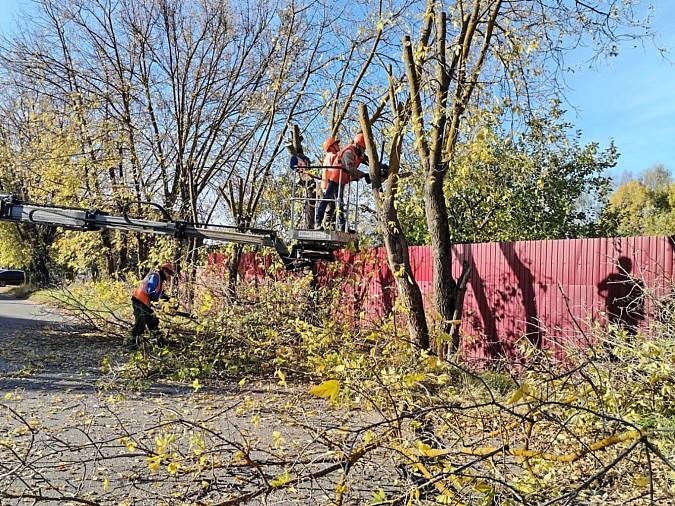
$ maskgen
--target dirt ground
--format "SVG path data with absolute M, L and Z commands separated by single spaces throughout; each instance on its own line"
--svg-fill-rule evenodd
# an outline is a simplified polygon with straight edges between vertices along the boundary
M 119 341 L 93 336 L 45 306 L 14 299 L 4 289 L 0 299 L 0 504 L 44 503 L 113 505 L 234 504 L 332 504 L 338 490 L 344 489 L 347 504 L 360 504 L 391 481 L 393 469 L 382 455 L 360 459 L 358 466 L 345 465 L 354 449 L 362 446 L 365 432 L 377 433 L 379 414 L 332 409 L 325 401 L 307 395 L 308 385 L 280 386 L 275 380 L 197 389 L 188 385 L 157 383 L 142 391 L 101 388 L 103 361 L 114 366 L 130 353 Z M 345 466 L 349 474 L 349 489 L 337 486 Z

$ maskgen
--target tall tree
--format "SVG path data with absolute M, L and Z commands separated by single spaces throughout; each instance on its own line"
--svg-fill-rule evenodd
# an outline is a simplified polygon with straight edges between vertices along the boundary
M 273 158 L 280 152 L 285 126 L 297 106 L 311 68 L 313 38 L 306 31 L 314 29 L 294 2 L 237 1 L 231 4 L 213 0 L 191 2 L 184 0 L 142 1 L 78 0 L 74 2 L 41 1 L 29 28 L 7 44 L 2 63 L 12 71 L 17 85 L 46 97 L 64 114 L 74 114 L 80 127 L 81 157 L 87 161 L 82 183 L 87 198 L 121 212 L 130 201 L 153 201 L 185 221 L 201 221 L 216 214 L 228 216 L 236 225 L 247 226 L 253 221 Z M 149 256 L 144 240 L 139 237 L 136 257 L 141 262 Z M 225 204 L 218 189 L 226 189 L 233 180 L 234 197 Z M 193 255 L 195 245 L 189 246 L 187 256 Z
M 468 117 L 496 98 L 504 105 L 519 111 L 532 110 L 541 98 L 557 91 L 564 83 L 558 78 L 566 53 L 584 42 L 591 41 L 595 50 L 615 52 L 617 43 L 625 36 L 637 37 L 643 25 L 635 24 L 632 2 L 606 0 L 589 3 L 561 0 L 523 2 L 514 0 L 456 0 L 446 3 L 435 0 L 427 0 L 427 16 L 432 26 L 423 25 L 420 38 L 424 39 L 429 28 L 433 31 L 434 45 L 418 45 L 417 56 L 410 36 L 403 38 L 403 58 L 406 65 L 408 86 L 411 99 L 411 124 L 424 178 L 425 211 L 432 249 L 434 306 L 441 319 L 441 332 L 453 336 L 452 344 L 455 349 L 460 344 L 457 314 L 461 314 L 461 290 L 452 273 L 452 236 L 445 189 L 445 182 L 458 155 L 458 149 Z
M 75 128 L 68 118 L 52 112 L 39 101 L 25 93 L 18 100 L 6 101 L 0 126 L 0 193 L 14 195 L 24 200 L 42 201 L 52 204 L 72 206 L 80 202 L 81 195 L 79 191 L 81 171 L 77 158 L 78 148 L 74 133 Z M 39 227 L 5 224 L 3 228 L 3 244 L 1 260 L 29 270 L 31 282 L 40 285 L 48 283 L 55 266 L 51 249 L 64 236 L 51 227 Z
M 605 210 L 603 218 L 606 222 L 615 227 L 616 235 L 625 236 L 656 235 L 672 235 L 675 231 L 675 184 L 670 174 L 662 164 L 651 169 L 645 170 L 635 179 L 628 179 L 617 187 L 609 197 L 609 204 Z
M 369 169 L 377 212 L 377 222 L 386 249 L 388 263 L 396 281 L 399 295 L 408 311 L 407 320 L 411 342 L 423 349 L 429 349 L 429 329 L 426 319 L 422 294 L 414 276 L 410 260 L 406 235 L 401 223 L 396 205 L 399 189 L 399 174 L 402 144 L 402 129 L 399 124 L 403 121 L 404 112 L 402 105 L 397 103 L 392 89 L 391 102 L 397 126 L 394 136 L 390 139 L 389 166 L 386 185 L 383 180 L 377 153 L 377 145 L 371 127 L 372 120 L 365 105 L 360 105 L 360 119 L 363 132 L 365 136 L 370 165 Z

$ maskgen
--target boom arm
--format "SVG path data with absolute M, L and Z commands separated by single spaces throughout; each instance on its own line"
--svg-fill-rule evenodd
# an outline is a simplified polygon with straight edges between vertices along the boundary
M 144 202 L 137 203 L 154 206 L 166 217 L 166 221 L 155 221 L 128 217 L 129 203 L 125 208 L 122 216 L 113 216 L 99 210 L 32 204 L 25 203 L 13 195 L 0 195 L 0 220 L 46 225 L 81 231 L 96 231 L 104 228 L 150 234 L 169 235 L 178 238 L 198 238 L 224 242 L 272 247 L 277 251 L 286 267 L 290 269 L 304 267 L 310 264 L 305 259 L 293 258 L 285 244 L 280 240 L 275 231 L 259 229 L 230 227 L 173 220 L 164 208 L 156 204 Z

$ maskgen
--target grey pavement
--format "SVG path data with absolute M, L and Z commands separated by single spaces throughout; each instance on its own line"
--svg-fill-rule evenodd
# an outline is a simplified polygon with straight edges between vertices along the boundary
M 49 306 L 28 300 L 19 300 L 10 295 L 8 288 L 0 289 L 0 387 L 15 386 L 19 384 L 24 387 L 37 386 L 55 386 L 59 380 L 67 382 L 70 389 L 74 375 L 76 382 L 91 383 L 97 373 L 98 365 L 92 362 L 119 347 L 118 343 L 96 336 L 87 336 L 84 328 L 68 316 Z M 89 381 L 85 381 L 84 375 L 89 375 Z M 21 370 L 31 374 L 18 374 Z
M 13 297 L 9 294 L 9 289 L 0 289 L 0 340 L 4 333 L 24 329 L 28 327 L 38 327 L 46 323 L 61 323 L 63 320 L 63 316 L 47 306 L 27 300 L 20 300 Z
M 24 366 L 14 356 L 11 360 L 7 352 L 12 340 L 20 334 L 38 332 L 42 330 L 45 325 L 53 325 L 62 323 L 62 317 L 47 306 L 24 300 L 17 299 L 11 296 L 8 288 L 0 288 L 0 374 L 19 370 Z
M 0 488 L 0 504 L 24 504 L 32 497 L 51 498 L 55 503 L 138 506 L 200 504 L 216 504 L 239 497 L 242 504 L 329 504 L 338 484 L 341 457 L 363 444 L 364 428 L 382 420 L 373 413 L 332 409 L 325 401 L 307 395 L 308 385 L 281 387 L 275 381 L 251 380 L 243 387 L 233 384 L 198 389 L 171 382 L 158 383 L 140 392 L 100 388 L 102 357 L 123 360 L 125 351 L 118 340 L 88 332 L 47 306 L 15 299 L 0 290 Z M 380 487 L 390 483 L 392 468 L 381 470 L 387 458 L 363 459 L 351 471 L 351 504 L 361 503 Z M 305 477 L 288 490 L 275 486 L 258 495 L 281 476 Z M 160 441 L 169 441 L 165 454 L 160 455 Z M 180 473 L 170 467 L 172 461 L 180 462 Z

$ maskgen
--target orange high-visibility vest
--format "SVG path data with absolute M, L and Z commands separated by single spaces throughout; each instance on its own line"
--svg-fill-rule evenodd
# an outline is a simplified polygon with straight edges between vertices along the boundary
M 339 161 L 339 153 L 328 153 L 324 160 L 324 167 L 333 167 L 328 169 L 324 169 L 322 176 L 322 189 L 324 190 L 328 187 L 328 182 L 331 181 L 340 184 L 347 184 L 353 180 L 347 171 L 343 171 Z
M 132 296 L 147 306 L 150 306 L 151 300 L 150 296 L 147 292 L 147 283 L 150 276 L 154 274 L 160 275 L 156 272 L 149 272 L 146 276 L 139 284 L 132 293 Z M 160 276 L 160 284 L 158 288 L 158 293 L 162 293 L 162 289 L 163 281 Z
M 338 153 L 337 158 L 338 162 L 345 170 L 347 169 L 342 162 L 343 155 L 348 151 L 350 151 L 353 153 L 355 161 L 353 168 L 354 170 L 358 169 L 361 162 L 362 156 L 357 150 L 357 147 L 353 144 L 349 144 Z

